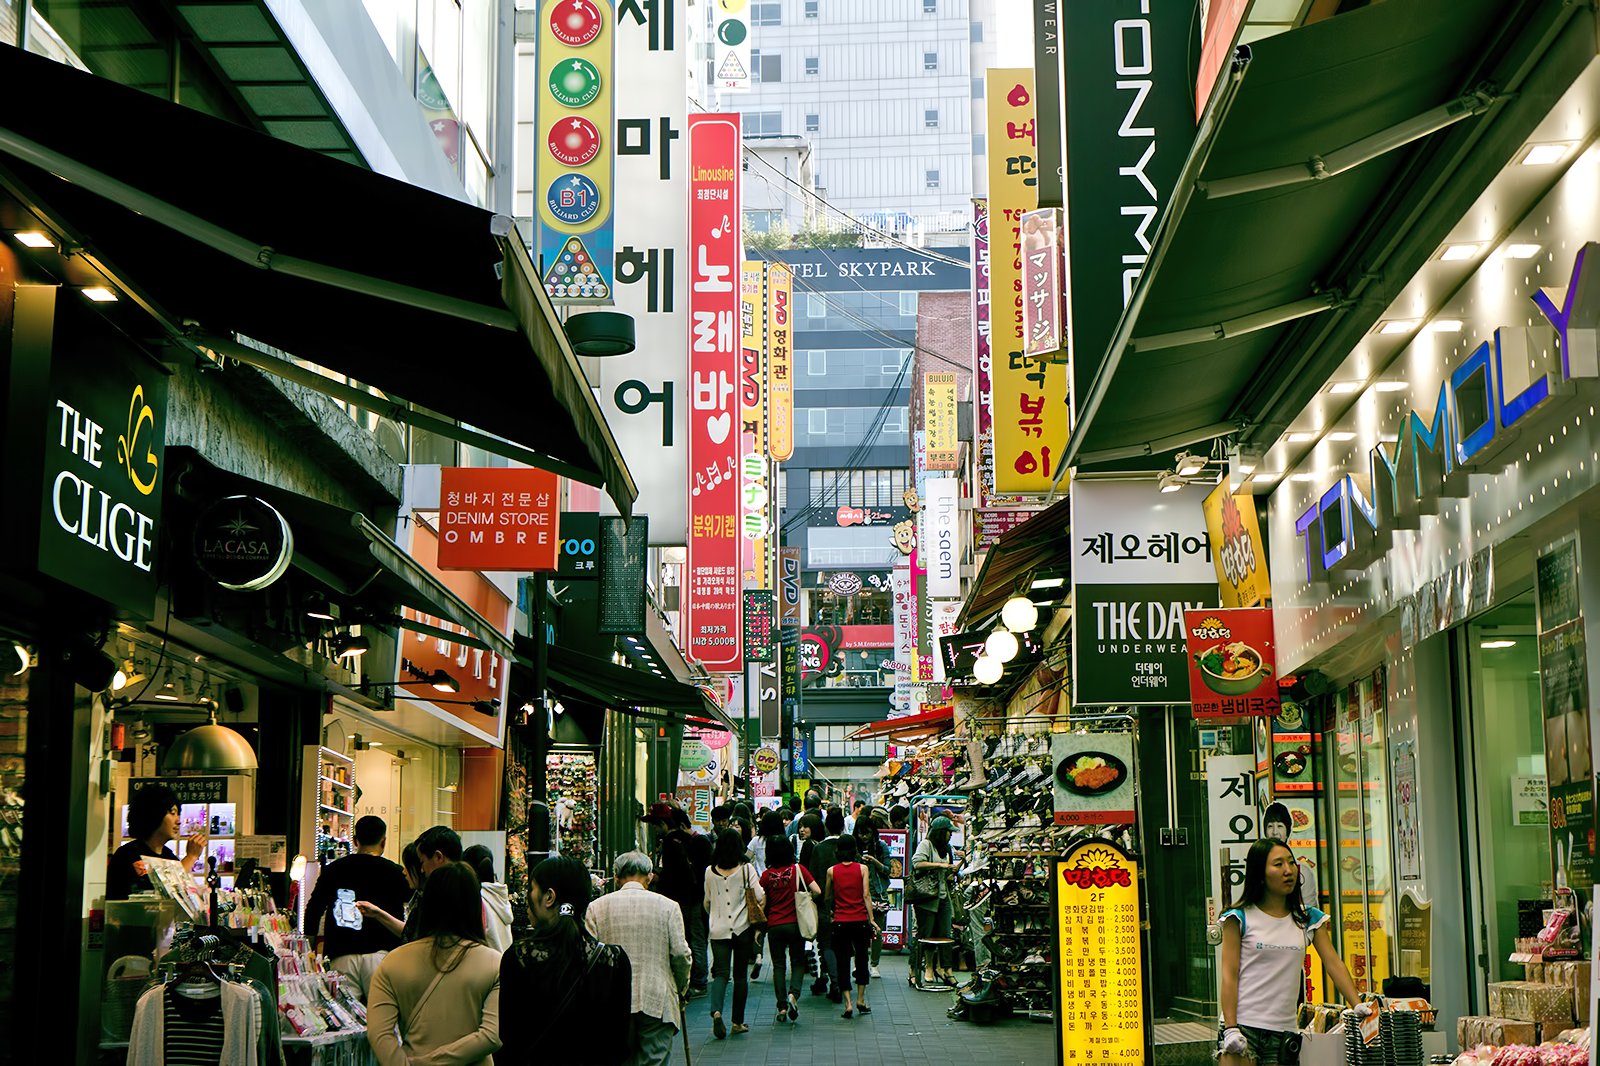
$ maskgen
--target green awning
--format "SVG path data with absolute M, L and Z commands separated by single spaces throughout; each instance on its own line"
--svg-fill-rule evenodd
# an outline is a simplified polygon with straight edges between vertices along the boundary
M 1151 261 L 1106 353 L 1086 353 L 1102 365 L 1083 398 L 1062 467 L 1155 469 L 1166 452 L 1230 433 L 1295 391 L 1302 406 L 1324 380 L 1286 361 L 1330 317 L 1351 312 L 1354 292 L 1374 319 L 1400 276 L 1373 287 L 1367 264 L 1392 252 L 1398 238 L 1436 244 L 1456 216 L 1417 227 L 1423 176 L 1436 189 L 1437 167 L 1463 165 L 1454 148 L 1474 124 L 1495 123 L 1505 110 L 1501 88 L 1488 79 L 1534 28 L 1554 21 L 1556 4 L 1507 4 L 1499 0 L 1389 0 L 1254 43 L 1237 83 L 1224 94 L 1214 125 L 1203 127 L 1155 238 Z M 1477 188 L 1450 188 L 1449 202 L 1470 203 L 1504 159 L 1471 175 Z

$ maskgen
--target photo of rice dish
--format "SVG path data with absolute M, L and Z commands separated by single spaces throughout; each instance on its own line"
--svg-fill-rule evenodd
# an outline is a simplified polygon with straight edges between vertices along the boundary
M 1215 644 L 1196 654 L 1194 660 L 1207 687 L 1221 695 L 1243 695 L 1253 691 L 1272 670 L 1271 664 L 1266 662 L 1258 650 L 1242 641 Z

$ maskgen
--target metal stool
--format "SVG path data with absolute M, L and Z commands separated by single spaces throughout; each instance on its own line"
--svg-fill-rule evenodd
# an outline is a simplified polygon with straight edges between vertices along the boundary
M 917 938 L 914 944 L 911 984 L 920 990 L 927 991 L 946 992 L 954 989 L 954 985 L 938 979 L 930 981 L 924 977 L 922 964 L 924 948 L 932 948 L 936 952 L 935 960 L 942 948 L 953 946 L 957 943 L 953 938 Z

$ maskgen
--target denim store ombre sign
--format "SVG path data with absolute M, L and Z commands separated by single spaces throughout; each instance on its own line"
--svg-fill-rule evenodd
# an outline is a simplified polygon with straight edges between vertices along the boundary
M 1295 520 L 1296 536 L 1303 538 L 1307 580 L 1315 580 L 1328 570 L 1363 568 L 1389 551 L 1395 530 L 1419 528 L 1421 514 L 1437 511 L 1436 499 L 1468 496 L 1468 474 L 1492 472 L 1526 421 L 1576 394 L 1576 383 L 1600 379 L 1600 246 L 1591 240 L 1576 253 L 1568 287 L 1560 305 L 1542 290 L 1531 298 L 1547 324 L 1527 327 L 1502 326 L 1475 348 L 1440 384 L 1431 418 L 1411 409 L 1402 419 L 1398 440 L 1370 448 L 1366 474 L 1344 474 Z M 1508 381 L 1507 370 L 1532 365 L 1541 337 L 1553 332 L 1559 348 L 1559 371 L 1537 372 L 1520 391 Z

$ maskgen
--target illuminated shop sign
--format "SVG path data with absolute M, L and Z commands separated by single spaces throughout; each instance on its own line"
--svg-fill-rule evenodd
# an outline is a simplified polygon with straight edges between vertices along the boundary
M 1295 521 L 1296 536 L 1304 539 L 1307 578 L 1312 581 L 1329 569 L 1361 569 L 1389 551 L 1395 530 L 1419 528 L 1421 515 L 1438 511 L 1438 499 L 1468 496 L 1468 475 L 1498 469 L 1498 459 L 1512 442 L 1513 430 L 1559 397 L 1571 394 L 1577 381 L 1600 377 L 1600 270 L 1585 270 L 1587 257 L 1600 246 L 1591 241 L 1578 251 L 1561 307 L 1542 290 L 1532 297 L 1547 325 L 1525 327 L 1501 326 L 1440 383 L 1431 417 L 1412 409 L 1403 416 L 1397 441 L 1377 444 L 1368 453 L 1366 474 L 1347 474 L 1329 487 Z M 1530 365 L 1553 329 L 1560 353 L 1560 370 L 1537 374 L 1517 393 L 1505 370 Z

